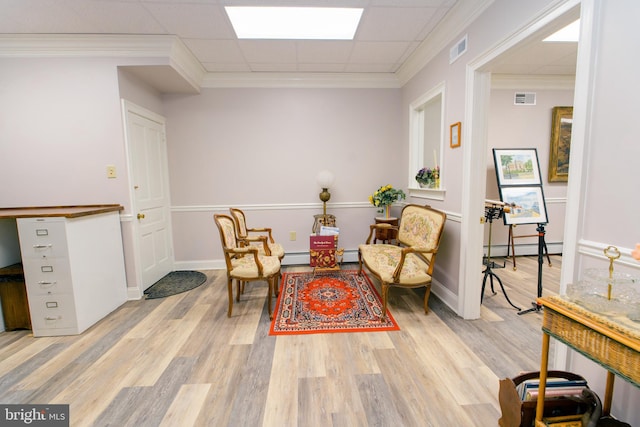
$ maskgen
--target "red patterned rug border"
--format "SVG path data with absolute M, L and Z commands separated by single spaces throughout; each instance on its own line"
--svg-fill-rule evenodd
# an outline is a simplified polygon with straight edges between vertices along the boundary
M 282 297 L 287 294 L 286 289 L 288 276 L 313 276 L 313 271 L 282 273 L 281 280 L 282 288 L 276 302 L 273 319 L 271 322 L 269 335 L 299 335 L 325 333 L 373 332 L 390 331 L 394 331 L 401 330 L 389 310 L 387 312 L 387 324 L 379 326 L 367 327 L 360 327 L 330 328 L 321 326 L 314 329 L 292 330 L 276 330 L 276 326 L 281 317 Z M 380 310 L 382 309 L 382 304 L 380 295 L 365 271 L 362 271 L 362 275 L 372 294 L 375 298 Z M 320 277 L 333 274 L 350 275 L 359 275 L 358 270 L 339 270 L 339 271 L 328 273 L 318 273 L 315 277 Z

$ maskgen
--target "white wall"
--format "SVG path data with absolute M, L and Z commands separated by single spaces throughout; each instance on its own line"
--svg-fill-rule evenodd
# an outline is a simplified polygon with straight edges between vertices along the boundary
M 608 262 L 601 250 L 610 245 L 618 247 L 622 254 L 613 269 L 640 277 L 640 263 L 630 258 L 629 252 L 640 240 L 637 168 L 640 151 L 637 135 L 633 130 L 637 109 L 633 108 L 640 94 L 637 79 L 640 57 L 628 53 L 638 50 L 637 38 L 630 36 L 640 17 L 640 3 L 633 0 L 589 1 L 589 11 L 595 10 L 594 26 L 590 33 L 594 43 L 589 53 L 594 60 L 588 84 L 576 97 L 580 96 L 585 117 L 584 154 L 576 159 L 572 148 L 570 174 L 580 175 L 580 182 L 571 180 L 569 184 L 569 200 L 576 207 L 568 206 L 568 212 L 576 212 L 568 220 L 567 230 L 576 233 L 574 245 L 564 251 L 576 259 L 574 268 L 568 272 L 568 282 L 579 280 L 586 268 L 608 269 Z M 617 378 L 615 383 L 612 414 L 634 426 L 640 425 L 640 390 Z M 585 374 L 591 386 L 602 397 L 604 393 L 605 373 L 600 366 L 571 351 L 570 356 L 570 370 Z M 574 106 L 574 128 L 576 123 Z M 574 169 L 578 165 L 582 171 Z M 579 69 L 577 79 L 581 78 Z
M 406 190 L 405 156 L 401 148 L 400 91 L 396 89 L 303 89 L 266 88 L 262 89 L 204 89 L 200 95 L 165 95 L 163 100 L 166 118 L 175 251 L 176 262 L 207 262 L 222 259 L 217 228 L 212 219 L 213 212 L 227 212 L 233 206 L 246 210 L 248 226 L 271 226 L 277 240 L 283 244 L 287 253 L 307 252 L 314 214 L 322 213 L 316 176 L 321 170 L 329 169 L 335 176 L 327 212 L 336 215 L 341 232 L 339 246 L 352 251 L 365 239 L 377 211 L 368 203 L 368 196 L 382 185 L 390 184 Z M 297 233 L 296 241 L 288 240 L 291 230 Z M 286 257 L 285 262 L 292 262 L 293 257 Z

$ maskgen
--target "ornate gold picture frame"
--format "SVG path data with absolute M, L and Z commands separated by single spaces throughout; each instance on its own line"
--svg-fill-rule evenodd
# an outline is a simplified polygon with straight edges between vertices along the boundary
M 552 122 L 548 176 L 549 182 L 568 182 L 569 161 L 571 138 L 573 107 L 554 107 L 552 111 Z
M 453 123 L 450 127 L 450 148 L 453 148 L 460 147 L 461 143 L 461 122 Z

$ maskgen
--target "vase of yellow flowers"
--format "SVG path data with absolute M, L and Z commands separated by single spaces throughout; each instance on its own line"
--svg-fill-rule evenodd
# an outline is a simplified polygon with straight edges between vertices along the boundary
M 384 212 L 386 217 L 389 218 L 389 207 L 395 202 L 402 199 L 405 199 L 406 197 L 405 193 L 401 190 L 395 189 L 390 184 L 388 185 L 382 186 L 371 195 L 369 197 L 369 202 L 373 205 L 378 208 L 377 212 L 382 213 Z

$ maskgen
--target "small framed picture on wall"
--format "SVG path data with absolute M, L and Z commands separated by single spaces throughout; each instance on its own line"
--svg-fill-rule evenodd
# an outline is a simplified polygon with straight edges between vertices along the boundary
M 453 148 L 460 147 L 461 143 L 461 122 L 453 123 L 450 127 L 450 147 Z

